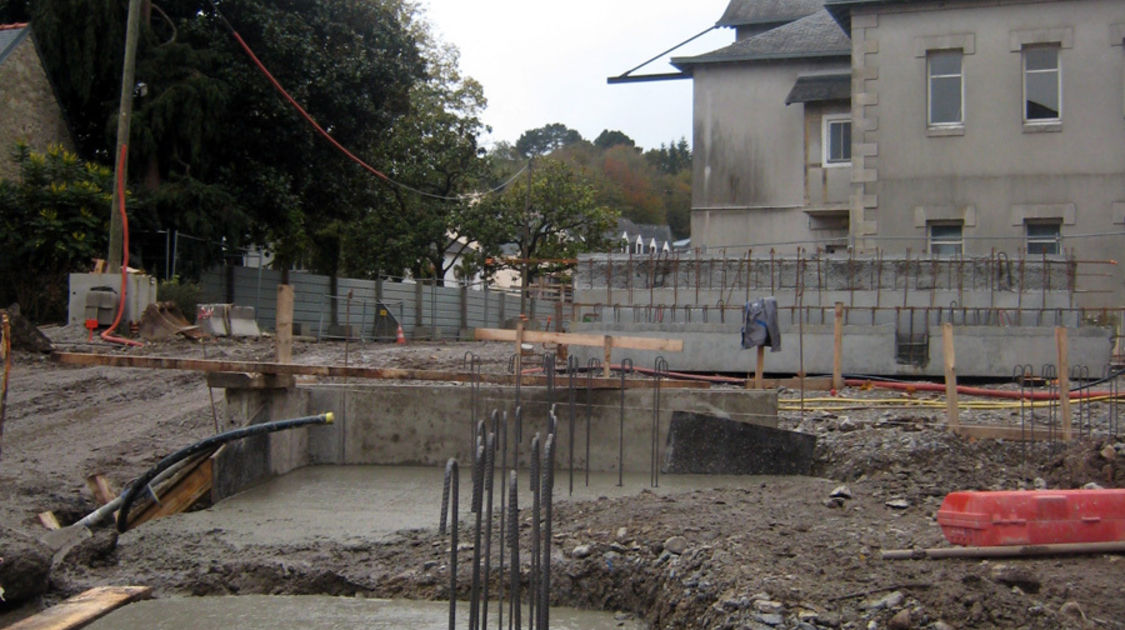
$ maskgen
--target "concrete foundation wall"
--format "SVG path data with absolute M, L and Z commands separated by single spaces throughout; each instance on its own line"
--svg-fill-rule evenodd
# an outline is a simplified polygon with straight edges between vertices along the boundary
M 459 460 L 466 475 L 472 458 L 473 422 L 473 395 L 469 387 L 368 384 L 364 385 L 321 385 L 283 389 L 227 389 L 228 428 L 330 411 L 335 412 L 336 423 L 275 433 L 228 444 L 216 460 L 214 499 L 223 498 L 270 478 L 309 464 L 409 464 L 442 466 L 451 456 Z M 672 411 L 690 411 L 771 427 L 777 424 L 777 392 L 736 389 L 660 389 L 659 440 L 663 457 Z M 556 460 L 559 471 L 569 468 L 571 446 L 570 411 L 565 377 L 551 397 L 542 387 L 521 387 L 523 417 L 520 461 L 527 466 L 531 437 L 537 432 L 546 437 L 550 402 L 557 402 L 558 432 Z M 604 472 L 617 470 L 622 398 L 620 389 L 591 391 L 590 470 Z M 650 470 L 655 391 L 651 389 L 624 390 L 624 466 L 626 473 Z M 487 419 L 497 407 L 509 411 L 508 439 L 513 440 L 516 426 L 514 415 L 515 387 L 481 387 L 477 400 L 477 419 Z M 586 394 L 580 378 L 575 392 L 574 469 L 586 469 Z
M 616 324 L 601 322 L 574 323 L 571 331 L 683 339 L 685 349 L 680 353 L 613 349 L 612 358 L 614 364 L 631 357 L 636 366 L 651 368 L 657 356 L 662 354 L 673 371 L 712 371 L 743 374 L 755 370 L 755 351 L 740 348 L 740 323 L 728 320 L 725 324 L 714 323 Z M 1054 329 L 1048 326 L 955 326 L 955 351 L 958 375 L 973 377 L 1009 377 L 1017 364 L 1032 364 L 1038 372 L 1042 365 L 1058 362 Z M 919 326 L 915 331 L 915 340 L 923 346 L 916 351 L 923 360 L 917 363 L 900 361 L 897 339 L 902 330 L 891 324 L 849 324 L 843 330 L 842 370 L 846 374 L 943 377 L 942 337 L 940 328 Z M 1091 374 L 1101 374 L 1111 355 L 1112 331 L 1104 328 L 1084 327 L 1069 330 L 1069 364 L 1089 366 Z M 830 319 L 827 325 L 809 324 L 804 327 L 804 370 L 808 375 L 831 374 L 833 357 L 833 325 Z M 798 373 L 801 363 L 799 334 L 796 327 L 782 327 L 782 352 L 766 352 L 765 371 L 779 373 Z M 571 347 L 570 352 L 582 362 L 592 358 L 602 359 L 603 351 L 598 348 Z

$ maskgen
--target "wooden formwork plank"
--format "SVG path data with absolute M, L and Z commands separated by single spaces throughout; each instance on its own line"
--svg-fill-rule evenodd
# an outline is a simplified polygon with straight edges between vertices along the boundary
M 151 594 L 151 588 L 146 586 L 105 586 L 92 588 L 80 594 L 70 598 L 46 610 L 9 626 L 6 630 L 73 630 L 83 627 L 114 610 L 131 602 L 148 598 Z
M 514 385 L 517 379 L 516 375 L 500 374 L 475 374 L 464 372 L 347 366 L 313 365 L 242 361 L 230 361 L 165 357 L 72 353 L 57 353 L 52 354 L 52 359 L 63 365 L 182 370 L 207 373 L 220 372 L 236 372 L 372 379 L 459 382 L 472 382 L 479 378 L 482 383 L 505 385 Z M 710 384 L 703 382 L 662 379 L 662 388 L 708 388 Z M 618 389 L 622 386 L 618 379 L 597 378 L 589 384 L 596 389 Z M 523 375 L 519 380 L 523 385 L 544 386 L 548 380 L 542 376 Z M 625 388 L 651 388 L 655 380 L 630 379 L 625 382 Z
M 606 343 L 607 335 L 580 333 L 564 333 L 544 331 L 523 330 L 523 342 L 552 343 L 590 347 L 603 347 Z M 683 348 L 683 340 L 657 337 L 644 337 L 612 336 L 612 347 L 616 348 L 673 352 L 681 352 Z M 516 340 L 516 331 L 508 329 L 497 329 L 477 328 L 474 335 L 477 340 L 512 341 Z
M 152 503 L 147 508 L 134 518 L 129 519 L 130 527 L 138 525 L 153 519 L 178 513 L 187 509 L 211 490 L 213 478 L 212 459 L 208 454 L 192 467 L 185 475 L 163 491 L 159 498 L 159 503 Z

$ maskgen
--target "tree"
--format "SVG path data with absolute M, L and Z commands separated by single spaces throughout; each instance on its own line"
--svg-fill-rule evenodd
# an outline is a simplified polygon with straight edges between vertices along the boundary
M 365 210 L 372 176 L 323 140 L 276 91 L 230 35 L 208 0 L 172 0 L 161 4 L 143 30 L 137 68 L 139 98 L 130 140 L 130 179 L 145 181 L 153 222 L 176 228 L 184 219 L 178 208 L 193 208 L 203 216 L 187 217 L 195 225 L 224 225 L 229 231 L 215 236 L 270 243 L 280 266 L 302 261 L 333 274 L 339 265 L 339 224 L 350 224 Z M 340 143 L 374 163 L 388 128 L 409 110 L 411 87 L 425 76 L 425 66 L 411 24 L 415 7 L 403 0 L 223 0 L 221 10 L 284 87 Z M 108 0 L 38 0 L 35 19 L 37 37 L 84 156 L 108 161 L 115 121 L 124 21 L 124 5 Z
M 560 123 L 552 123 L 540 128 L 525 131 L 516 142 L 515 146 L 520 155 L 526 158 L 535 157 L 548 154 L 557 149 L 582 141 L 583 139 L 578 131 L 571 129 Z
M 691 170 L 692 158 L 691 150 L 685 138 L 681 138 L 678 142 L 670 142 L 667 146 L 662 143 L 659 149 L 654 149 L 645 153 L 645 158 L 662 173 L 672 175 L 686 169 Z
M 615 130 L 612 131 L 607 129 L 602 131 L 594 141 L 594 146 L 603 149 L 608 149 L 620 145 L 631 147 L 636 147 L 634 140 L 622 132 Z
M 384 149 L 395 177 L 416 189 L 409 190 L 380 183 L 362 223 L 367 229 L 353 232 L 345 256 L 348 268 L 368 276 L 383 270 L 409 269 L 415 277 L 442 277 L 468 249 L 479 229 L 468 193 L 488 179 L 487 162 L 475 139 L 483 127 L 479 117 L 485 106 L 483 90 L 475 80 L 462 76 L 457 66 L 457 49 L 434 42 L 427 31 L 419 36 L 430 62 L 427 79 L 415 85 L 411 93 L 411 110 L 391 127 Z M 446 260 L 446 251 L 455 255 Z
M 67 299 L 65 274 L 86 268 L 106 248 L 108 219 L 105 209 L 109 207 L 112 188 L 112 174 L 108 168 L 80 160 L 77 155 L 57 146 L 50 147 L 46 153 L 34 153 L 22 142 L 13 149 L 12 158 L 19 166 L 20 178 L 14 181 L 0 180 L 0 252 L 0 290 L 2 302 L 18 301 L 32 321 L 65 318 Z
M 31 13 L 30 8 L 30 0 L 0 0 L 0 24 L 6 24 L 27 22 L 30 18 Z
M 617 214 L 597 203 L 594 187 L 582 172 L 561 160 L 547 158 L 535 161 L 530 176 L 530 195 L 527 181 L 522 178 L 501 193 L 481 200 L 478 210 L 482 219 L 492 225 L 486 233 L 489 239 L 481 243 L 486 251 L 496 251 L 504 244 L 516 245 L 519 261 L 499 264 L 520 269 L 525 296 L 527 287 L 541 270 L 538 266 L 527 264 L 529 260 L 573 258 L 580 252 L 598 250 L 604 246 L 606 233 L 616 222 Z

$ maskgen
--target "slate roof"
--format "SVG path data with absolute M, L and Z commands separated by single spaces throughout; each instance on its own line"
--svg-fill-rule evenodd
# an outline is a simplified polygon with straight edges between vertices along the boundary
M 785 104 L 826 101 L 833 100 L 848 100 L 851 96 L 851 77 L 850 73 L 826 74 L 799 76 L 790 92 L 786 98 Z
M 9 55 L 30 32 L 26 22 L 22 24 L 0 24 L 0 65 Z
M 670 227 L 666 225 L 637 224 L 626 218 L 619 218 L 616 229 L 609 236 L 609 240 L 614 243 L 620 240 L 623 233 L 627 233 L 631 243 L 635 241 L 638 234 L 642 237 L 643 242 L 647 246 L 650 240 L 655 239 L 659 248 L 666 242 L 671 246 L 672 236 Z
M 732 0 L 715 26 L 724 27 L 733 27 L 764 24 L 780 24 L 796 20 L 816 12 L 823 6 L 825 0 Z
M 811 15 L 737 42 L 724 48 L 697 56 L 672 58 L 670 63 L 684 72 L 690 72 L 693 65 L 760 60 L 836 57 L 851 57 L 851 42 L 838 23 L 822 8 Z

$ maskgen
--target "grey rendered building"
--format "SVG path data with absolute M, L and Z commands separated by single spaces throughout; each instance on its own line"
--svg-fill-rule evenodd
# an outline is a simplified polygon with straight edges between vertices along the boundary
M 1082 260 L 1119 259 L 1125 223 L 1125 1 L 1106 0 L 732 0 L 718 25 L 736 28 L 736 43 L 711 53 L 672 61 L 694 79 L 694 170 L 692 242 L 709 250 L 761 248 L 837 250 L 850 247 L 858 254 L 880 250 L 891 255 L 989 257 L 999 252 L 1012 258 L 1071 255 Z M 1085 267 L 1094 271 L 1082 280 L 1084 306 L 1120 304 L 1125 294 L 1121 265 Z

